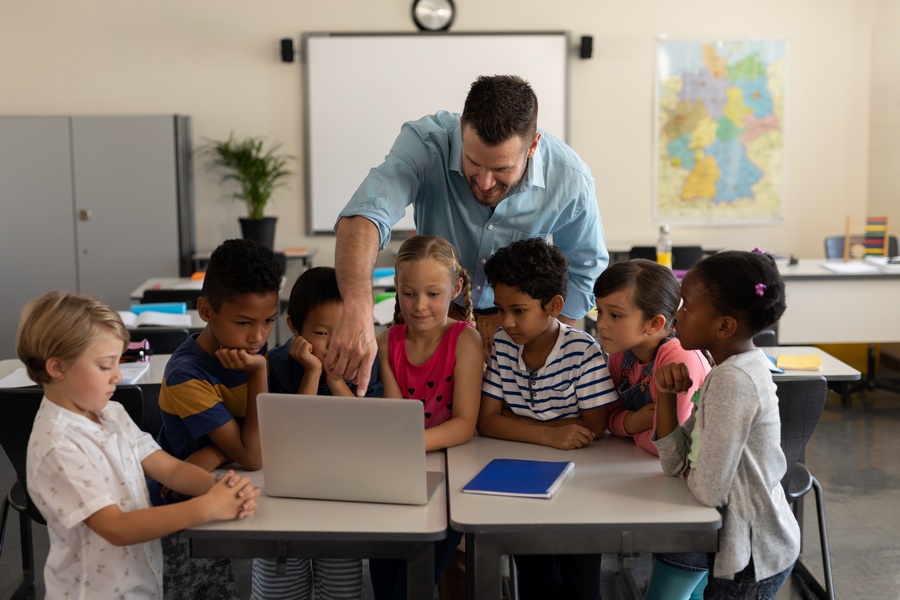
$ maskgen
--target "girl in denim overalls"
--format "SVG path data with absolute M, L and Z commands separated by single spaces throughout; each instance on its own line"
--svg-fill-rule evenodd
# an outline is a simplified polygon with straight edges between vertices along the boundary
M 636 259 L 609 266 L 600 276 L 594 286 L 598 313 L 597 318 L 598 339 L 604 352 L 608 354 L 608 368 L 622 400 L 610 408 L 608 429 L 614 435 L 633 438 L 636 444 L 655 455 L 659 454 L 651 439 L 656 428 L 656 386 L 653 381 L 655 370 L 669 363 L 684 363 L 690 369 L 693 386 L 677 397 L 677 411 L 679 423 L 683 423 L 692 413 L 692 397 L 702 384 L 711 367 L 703 354 L 697 350 L 685 351 L 673 333 L 674 315 L 680 302 L 680 287 L 671 270 L 649 260 Z M 654 554 L 654 568 L 645 600 L 702 598 L 707 576 L 705 554 Z

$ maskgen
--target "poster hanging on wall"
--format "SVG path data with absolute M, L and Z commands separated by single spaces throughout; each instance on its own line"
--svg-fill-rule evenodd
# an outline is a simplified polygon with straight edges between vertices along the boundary
M 704 39 L 674 39 L 663 36 L 657 39 L 656 58 L 655 149 L 655 213 L 658 222 L 704 225 L 775 222 L 783 219 L 785 163 L 784 158 L 787 41 L 775 39 L 730 40 Z

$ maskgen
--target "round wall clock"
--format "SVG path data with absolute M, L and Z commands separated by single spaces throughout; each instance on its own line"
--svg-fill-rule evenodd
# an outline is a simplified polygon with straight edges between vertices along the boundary
M 413 21 L 420 31 L 445 31 L 449 29 L 455 18 L 455 6 L 452 0 L 414 0 L 412 7 L 412 13 Z

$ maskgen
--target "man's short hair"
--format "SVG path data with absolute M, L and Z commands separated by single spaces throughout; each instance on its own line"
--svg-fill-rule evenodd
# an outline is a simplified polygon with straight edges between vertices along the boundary
M 567 290 L 568 276 L 568 259 L 557 247 L 549 245 L 542 237 L 517 241 L 499 250 L 487 260 L 484 271 L 489 283 L 492 287 L 501 284 L 513 287 L 535 299 L 540 300 L 542 308 L 557 295 L 565 299 Z
M 512 75 L 496 75 L 492 76 L 481 76 L 472 84 L 466 99 L 461 119 L 462 125 L 470 125 L 483 143 L 489 146 L 495 146 L 503 143 L 516 136 L 522 138 L 530 144 L 536 132 L 538 109 L 537 97 L 528 82 L 520 77 Z
M 231 239 L 224 242 L 212 253 L 204 278 L 201 295 L 211 306 L 214 311 L 218 312 L 224 303 L 233 301 L 240 296 L 251 294 L 265 295 L 272 292 L 279 293 L 283 271 L 282 267 L 272 250 L 254 241 L 245 239 Z

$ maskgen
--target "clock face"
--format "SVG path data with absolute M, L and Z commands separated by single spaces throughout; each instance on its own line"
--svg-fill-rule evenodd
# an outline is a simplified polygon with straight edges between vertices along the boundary
M 413 19 L 418 28 L 422 30 L 433 31 L 441 31 L 449 29 L 455 17 L 455 7 L 452 0 L 416 0 L 413 6 Z

